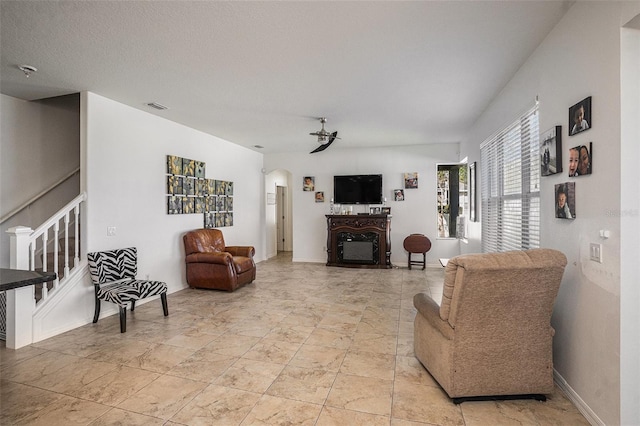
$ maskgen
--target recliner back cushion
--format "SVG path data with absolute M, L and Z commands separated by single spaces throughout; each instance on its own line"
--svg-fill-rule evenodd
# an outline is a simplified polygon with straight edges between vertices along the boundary
M 194 253 L 200 253 L 223 252 L 225 251 L 225 244 L 222 232 L 217 229 L 201 229 L 197 230 L 191 231 L 184 236 L 185 254 L 188 255 Z
M 499 253 L 472 254 L 459 256 L 450 260 L 445 271 L 445 280 L 440 311 L 440 317 L 455 328 L 461 303 L 467 303 L 463 299 L 471 297 L 478 306 L 471 308 L 483 311 L 491 311 L 493 304 L 503 297 L 508 298 L 508 289 L 521 285 L 516 295 L 530 298 L 533 303 L 543 303 L 542 299 L 546 294 L 553 302 L 566 264 L 566 257 L 556 250 L 542 249 L 533 249 L 525 251 L 515 251 Z M 548 283 L 554 283 L 553 288 L 549 288 Z M 473 290 L 465 289 L 473 285 Z M 503 303 L 504 305 L 508 307 L 509 303 Z M 546 305 L 552 307 L 553 303 Z

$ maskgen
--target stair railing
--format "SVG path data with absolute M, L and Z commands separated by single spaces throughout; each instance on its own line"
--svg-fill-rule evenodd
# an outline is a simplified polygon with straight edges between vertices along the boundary
M 79 245 L 80 219 L 81 206 L 87 199 L 86 193 L 82 193 L 35 230 L 28 227 L 18 226 L 6 230 L 10 235 L 10 269 L 36 270 L 36 253 L 39 240 L 42 244 L 41 257 L 43 270 L 47 271 L 48 267 L 47 256 L 47 248 L 50 232 L 54 236 L 54 261 L 53 266 L 54 272 L 59 273 L 58 258 L 58 247 L 60 231 L 60 222 L 63 222 L 64 278 L 62 282 L 58 277 L 54 282 L 51 295 L 47 285 L 42 285 L 42 294 L 36 305 L 36 300 L 34 286 L 28 286 L 6 291 L 6 348 L 17 349 L 23 346 L 33 343 L 33 317 L 38 307 L 51 297 L 54 290 L 61 287 L 75 269 L 80 267 L 80 249 Z M 69 256 L 69 228 L 72 224 L 74 235 L 74 262 L 71 268 Z
M 27 239 L 16 246 L 15 253 L 12 246 L 10 256 L 15 256 L 15 261 L 11 260 L 12 267 L 31 270 L 41 269 L 48 272 L 50 265 L 57 276 L 53 283 L 51 291 L 55 291 L 60 285 L 60 275 L 66 278 L 80 262 L 79 238 L 80 212 L 82 203 L 86 201 L 86 193 L 82 193 L 62 208 L 32 232 L 29 228 L 21 227 L 10 228 L 7 232 L 12 233 L 12 238 L 23 238 Z M 42 292 L 37 301 L 37 306 L 41 305 L 49 296 L 49 289 L 47 285 L 42 285 Z M 53 239 L 53 247 L 52 264 L 48 262 L 49 250 L 49 237 Z M 64 255 L 62 265 L 62 273 L 61 275 L 59 258 L 61 248 Z M 70 235 L 73 236 L 73 249 L 70 250 Z M 19 247 L 28 247 L 27 252 L 20 252 Z M 71 262 L 70 251 L 73 256 Z

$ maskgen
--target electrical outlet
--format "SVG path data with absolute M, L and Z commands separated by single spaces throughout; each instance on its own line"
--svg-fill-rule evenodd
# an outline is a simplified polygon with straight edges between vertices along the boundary
M 107 236 L 115 236 L 116 234 L 116 227 L 114 226 L 108 226 L 107 229 Z
M 590 260 L 600 263 L 602 263 L 602 244 L 592 243 L 590 243 Z

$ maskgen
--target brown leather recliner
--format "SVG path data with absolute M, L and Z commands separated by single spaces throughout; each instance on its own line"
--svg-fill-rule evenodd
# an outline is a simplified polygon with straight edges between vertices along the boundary
M 256 266 L 253 259 L 255 252 L 254 246 L 226 246 L 224 240 L 222 232 L 217 229 L 199 229 L 186 233 L 183 238 L 185 249 L 186 273 L 187 281 L 190 287 L 216 289 L 221 290 L 232 291 L 245 284 L 250 283 L 256 278 Z

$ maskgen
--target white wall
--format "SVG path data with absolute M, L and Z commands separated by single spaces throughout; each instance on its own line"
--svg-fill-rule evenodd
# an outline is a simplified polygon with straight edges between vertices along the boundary
M 640 292 L 638 281 L 640 274 L 640 243 L 640 181 L 637 177 L 637 170 L 640 163 L 640 120 L 640 65 L 640 14 L 627 27 L 622 29 L 621 40 L 621 200 L 621 315 L 621 346 L 620 350 L 621 392 L 621 424 L 632 424 L 640 421 L 640 346 Z
M 441 163 L 456 163 L 459 159 L 458 144 L 439 144 L 388 148 L 354 149 L 340 149 L 335 144 L 329 149 L 318 154 L 295 153 L 265 154 L 265 166 L 266 170 L 286 169 L 292 173 L 293 232 L 293 261 L 327 262 L 326 248 L 327 234 L 325 215 L 330 213 L 330 200 L 333 196 L 333 176 L 355 174 L 383 174 L 383 190 L 393 217 L 391 222 L 392 264 L 405 267 L 408 257 L 402 246 L 403 238 L 412 233 L 425 233 L 432 241 L 432 249 L 427 255 L 427 262 L 436 265 L 440 257 L 451 257 L 459 253 L 459 241 L 437 239 L 436 200 L 436 164 Z M 419 188 L 405 190 L 405 201 L 399 202 L 393 201 L 393 189 L 404 188 L 403 176 L 404 172 L 419 172 Z M 315 176 L 315 191 L 324 191 L 325 203 L 315 203 L 314 192 L 302 191 L 303 176 Z M 366 206 L 353 206 L 353 213 L 365 212 Z
M 25 203 L 78 168 L 80 164 L 80 121 L 79 94 L 71 95 L 30 102 L 0 94 L 0 217 L 4 216 Z M 35 228 L 79 194 L 79 174 L 72 177 L 30 206 L 0 225 L 0 266 L 9 267 L 9 238 L 5 231 L 10 227 L 20 225 Z
M 166 155 L 174 155 L 206 162 L 206 178 L 234 181 L 234 226 L 222 228 L 226 243 L 230 245 L 253 245 L 256 249 L 256 262 L 265 259 L 264 228 L 265 209 L 263 163 L 261 154 L 151 114 L 124 105 L 92 93 L 85 93 L 83 97 L 83 109 L 86 114 L 86 128 L 83 132 L 86 140 L 86 163 L 84 180 L 88 194 L 86 217 L 89 230 L 86 241 L 87 251 L 104 250 L 132 246 L 137 246 L 139 259 L 138 276 L 165 281 L 171 293 L 186 286 L 182 236 L 189 230 L 203 227 L 203 214 L 168 215 L 166 192 Z M 116 226 L 116 235 L 108 237 L 107 226 Z
M 513 120 L 539 96 L 540 102 L 540 130 L 544 131 L 555 125 L 562 125 L 562 139 L 564 172 L 541 179 L 541 246 L 559 249 L 567 255 L 568 263 L 555 307 L 552 323 L 556 330 L 554 341 L 554 361 L 556 370 L 586 404 L 592 415 L 606 424 L 620 424 L 620 333 L 620 217 L 621 193 L 620 160 L 621 156 L 620 93 L 620 26 L 633 17 L 626 8 L 630 5 L 617 2 L 577 2 L 523 66 L 476 123 L 461 144 L 461 156 L 469 156 L 469 161 L 479 161 L 479 145 L 486 138 Z M 556 183 L 575 181 L 577 220 L 554 219 L 553 191 Z M 593 96 L 592 129 L 572 137 L 567 136 L 568 108 L 588 96 Z M 593 141 L 593 175 L 568 179 L 568 148 Z M 589 261 L 589 242 L 603 243 L 604 264 Z M 611 237 L 606 240 L 599 238 L 599 230 L 610 230 Z M 640 3 L 635 2 L 634 8 L 638 14 Z M 637 172 L 627 178 L 637 180 Z

